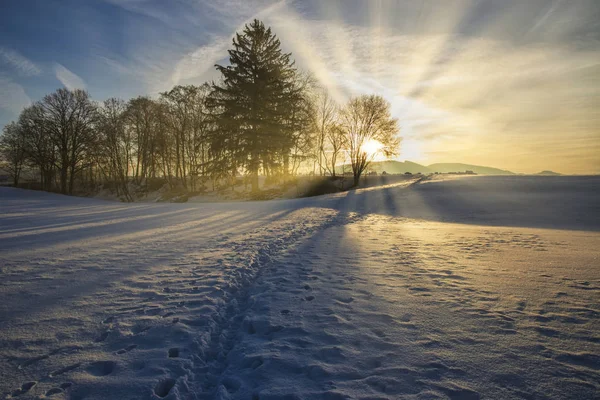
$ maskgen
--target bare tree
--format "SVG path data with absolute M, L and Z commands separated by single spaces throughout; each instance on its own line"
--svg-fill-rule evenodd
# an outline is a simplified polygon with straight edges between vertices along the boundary
M 41 190 L 51 190 L 54 183 L 56 159 L 56 150 L 47 129 L 44 117 L 44 111 L 38 103 L 24 109 L 19 118 L 20 131 L 24 138 L 27 158 L 31 165 L 39 170 L 40 178 Z
M 336 178 L 336 167 L 341 151 L 346 147 L 347 137 L 345 132 L 340 125 L 333 125 L 326 131 L 326 150 L 323 155 L 324 164 L 324 168 L 328 170 L 332 177 Z
M 355 187 L 359 182 L 360 176 L 377 154 L 381 153 L 388 157 L 398 153 L 400 140 L 397 135 L 399 131 L 397 119 L 391 117 L 389 102 L 379 95 L 364 95 L 359 97 L 351 99 L 341 113 L 341 128 L 344 132 L 346 137 L 346 145 L 353 172 Z M 374 152 L 371 143 L 378 143 L 378 148 Z
M 205 108 L 205 100 L 210 90 L 207 85 L 201 86 L 187 85 L 189 86 L 176 86 L 169 92 L 161 93 L 161 102 L 166 108 L 167 112 L 165 116 L 171 134 L 174 140 L 176 165 L 175 172 L 176 177 L 180 178 L 184 188 L 188 188 L 188 177 L 191 177 L 190 181 L 191 189 L 194 191 L 200 163 L 205 151 L 207 136 L 208 114 Z
M 86 159 L 85 154 L 95 139 L 93 125 L 96 118 L 96 107 L 91 101 L 87 92 L 77 89 L 73 91 L 62 88 L 49 95 L 45 96 L 39 104 L 43 111 L 44 122 L 51 139 L 58 152 L 57 165 L 60 175 L 61 193 L 66 194 L 72 194 L 76 174 L 86 166 L 84 162 Z
M 0 137 L 0 165 L 12 176 L 14 187 L 18 186 L 20 177 L 26 160 L 26 151 L 24 137 L 21 132 L 19 124 L 12 122 L 5 126 Z
M 290 88 L 292 93 L 288 102 L 288 108 L 289 114 L 287 118 L 287 126 L 289 132 L 285 135 L 287 140 L 282 141 L 285 143 L 281 150 L 283 161 L 283 177 L 284 181 L 288 178 L 289 174 L 295 175 L 302 163 L 315 157 L 315 152 L 316 148 L 315 143 L 316 136 L 315 117 L 316 110 L 314 101 L 311 97 L 310 89 L 314 86 L 314 79 L 310 74 L 297 73 L 292 79 L 293 84 Z
M 208 144 L 211 125 L 211 117 L 206 104 L 207 98 L 210 94 L 211 88 L 208 84 L 203 84 L 202 86 L 196 87 L 192 94 L 190 101 L 191 124 L 190 133 L 187 137 L 187 143 L 186 150 L 190 165 L 189 170 L 191 190 L 197 190 L 197 180 L 198 176 L 205 177 L 207 173 L 208 157 Z
M 316 128 L 316 139 L 317 155 L 316 159 L 319 167 L 319 175 L 323 175 L 325 171 L 329 169 L 327 165 L 326 146 L 327 137 L 332 134 L 331 130 L 334 128 L 337 116 L 337 105 L 330 96 L 326 89 L 320 87 L 314 97 L 314 106 L 315 110 L 314 115 L 315 119 L 314 124 Z M 335 172 L 333 172 L 333 176 L 335 176 Z
M 140 183 L 142 179 L 155 175 L 157 166 L 157 156 L 159 137 L 161 133 L 158 129 L 159 122 L 159 108 L 158 103 L 148 97 L 138 97 L 128 102 L 125 114 L 126 126 L 126 132 L 131 138 L 135 146 L 129 158 L 128 163 L 131 167 L 133 175 L 137 183 Z
M 98 133 L 100 144 L 98 152 L 105 161 L 107 169 L 107 174 L 115 184 L 118 197 L 122 194 L 127 202 L 134 201 L 129 192 L 128 185 L 129 161 L 132 151 L 132 138 L 126 129 L 125 118 L 127 108 L 125 103 L 121 100 L 115 98 L 111 98 L 104 101 L 102 105 L 99 109 L 98 128 Z

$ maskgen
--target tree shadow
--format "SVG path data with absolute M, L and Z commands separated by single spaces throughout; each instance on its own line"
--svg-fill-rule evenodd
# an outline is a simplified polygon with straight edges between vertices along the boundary
M 324 197 L 313 203 L 324 207 L 341 208 L 364 215 L 377 214 L 434 221 L 490 226 L 504 226 L 593 231 L 600 231 L 600 177 L 577 177 L 482 176 L 469 178 L 415 184 L 408 187 L 382 187 L 375 190 L 359 189 L 348 192 L 353 194 L 343 198 Z

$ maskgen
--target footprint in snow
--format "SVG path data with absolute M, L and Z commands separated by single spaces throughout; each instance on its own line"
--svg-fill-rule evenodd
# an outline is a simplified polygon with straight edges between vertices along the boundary
M 52 388 L 46 392 L 45 396 L 48 397 L 61 393 L 63 393 L 63 389 L 59 388 Z
M 144 315 L 148 315 L 152 316 L 160 314 L 162 311 L 162 309 L 158 307 L 154 307 L 152 308 L 151 308 L 143 310 Z
M 135 344 L 131 344 L 133 345 L 130 345 L 125 348 L 121 349 L 116 352 L 116 354 L 121 355 L 131 351 L 139 346 Z
M 102 342 L 106 340 L 109 334 L 109 331 L 106 331 L 102 333 L 93 341 L 97 343 L 98 343 Z
M 407 313 L 408 314 L 405 314 L 400 317 L 400 321 L 404 322 L 408 322 L 411 321 L 412 317 L 412 315 Z
M 144 326 L 146 327 L 141 326 L 137 326 L 133 328 L 132 331 L 134 335 L 139 335 L 151 329 L 151 326 Z
M 337 298 L 336 300 L 339 302 L 343 303 L 348 304 L 354 301 L 354 298 L 352 297 L 348 297 L 346 298 Z
M 244 367 L 247 368 L 256 369 L 263 365 L 264 361 L 262 357 L 258 356 L 259 357 L 247 357 L 244 362 Z
M 18 369 L 21 369 L 37 362 L 45 359 L 49 358 L 49 355 L 41 355 L 43 356 L 38 356 L 25 361 L 20 365 L 19 365 Z
M 305 297 L 306 302 L 307 301 L 311 301 L 315 299 L 315 297 L 313 296 L 309 296 Z
M 176 382 L 175 379 L 170 378 L 166 378 L 158 382 L 154 389 L 154 392 L 158 397 L 163 398 L 167 396 L 172 388 L 173 388 Z
M 113 372 L 116 365 L 115 361 L 98 361 L 90 364 L 85 370 L 90 374 L 96 376 L 105 376 L 110 374 Z
M 179 348 L 172 348 L 168 350 L 168 357 L 171 358 L 178 358 L 180 353 Z
M 111 316 L 107 318 L 103 321 L 101 322 L 104 324 L 108 324 L 114 322 L 116 318 L 115 316 Z
M 38 383 L 34 381 L 30 381 L 30 382 L 23 383 L 19 389 L 13 391 L 11 394 L 12 397 L 16 397 L 26 393 Z
M 61 375 L 68 372 L 73 370 L 77 368 L 82 364 L 80 363 L 77 363 L 70 365 L 60 369 L 54 371 L 49 374 L 50 379 L 51 378 L 56 376 Z

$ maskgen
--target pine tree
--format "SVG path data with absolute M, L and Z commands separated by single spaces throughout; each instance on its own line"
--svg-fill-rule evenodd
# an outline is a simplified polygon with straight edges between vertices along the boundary
M 231 157 L 229 166 L 234 174 L 240 166 L 251 176 L 252 191 L 258 190 L 258 173 L 261 168 L 267 173 L 283 171 L 294 143 L 292 129 L 289 121 L 292 109 L 298 100 L 299 90 L 295 82 L 297 71 L 289 53 L 282 53 L 279 39 L 262 22 L 255 20 L 233 38 L 233 49 L 229 50 L 230 66 L 215 65 L 222 75 L 222 83 L 213 85 L 213 109 L 218 110 L 218 133 L 229 138 L 219 142 L 237 147 L 228 150 Z

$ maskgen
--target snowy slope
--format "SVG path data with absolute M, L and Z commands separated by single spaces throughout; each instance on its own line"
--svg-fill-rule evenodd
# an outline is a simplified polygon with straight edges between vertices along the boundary
M 242 399 L 549 398 L 594 399 L 600 389 L 600 199 L 598 178 L 538 177 L 478 177 L 404 187 L 372 188 L 319 198 L 271 202 L 216 204 L 118 204 L 0 187 L 0 393 L 8 397 L 91 399 L 118 398 Z

